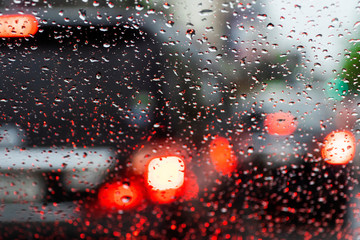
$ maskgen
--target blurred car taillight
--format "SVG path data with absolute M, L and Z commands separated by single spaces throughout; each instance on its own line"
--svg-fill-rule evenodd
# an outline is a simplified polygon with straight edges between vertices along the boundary
M 119 210 L 128 210 L 133 208 L 137 206 L 142 202 L 143 198 L 143 188 L 142 184 L 138 181 L 134 179 L 126 179 L 128 180 L 122 179 L 124 180 L 106 183 L 100 188 L 98 196 L 99 204 L 103 207 L 108 209 Z
M 232 148 L 231 149 L 230 143 L 226 138 L 222 137 L 217 137 L 211 141 L 210 146 L 210 159 L 216 170 L 224 175 L 231 174 L 232 172 L 236 170 L 237 164 L 237 158 Z
M 298 124 L 294 116 L 289 112 L 278 112 L 274 113 L 271 113 L 266 116 L 264 123 L 264 125 L 270 135 L 289 135 L 293 133 L 296 129 Z
M 155 141 L 143 145 L 131 156 L 130 161 L 131 170 L 123 174 L 120 180 L 113 179 L 101 186 L 98 192 L 97 202 L 98 206 L 110 213 L 115 211 L 124 210 L 128 210 L 147 205 L 141 204 L 149 201 L 156 204 L 169 204 L 175 201 L 188 201 L 197 197 L 199 192 L 199 187 L 196 174 L 191 169 L 190 159 L 186 150 L 175 142 L 169 143 L 159 141 Z
M 16 14 L 12 15 L 6 15 L 0 16 L 0 37 L 30 37 L 30 36 L 35 34 L 38 30 L 38 22 L 34 16 L 29 14 L 27 15 Z

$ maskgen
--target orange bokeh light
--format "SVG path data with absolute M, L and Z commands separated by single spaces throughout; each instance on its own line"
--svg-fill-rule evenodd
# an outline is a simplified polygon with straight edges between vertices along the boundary
M 109 209 L 120 210 L 126 210 L 131 209 L 137 206 L 142 201 L 143 197 L 143 192 L 141 184 L 134 180 L 128 181 L 119 181 L 111 183 L 107 183 L 102 186 L 99 191 L 98 196 L 99 204 L 104 207 Z
M 210 146 L 210 158 L 212 163 L 217 171 L 220 172 L 225 175 L 231 173 L 236 169 L 237 165 L 237 159 L 232 148 L 231 149 L 229 141 L 226 138 L 222 137 L 216 137 L 215 139 L 211 141 Z
M 38 30 L 38 22 L 34 16 L 32 15 L 27 15 L 15 14 L 13 15 L 6 15 L 0 16 L 0 37 L 28 37 L 35 34 Z
M 280 112 L 275 112 L 277 113 L 273 113 L 267 114 L 267 115 L 264 122 L 264 126 L 266 127 L 269 134 L 274 135 L 289 135 L 293 133 L 296 130 L 297 126 L 297 121 L 296 121 L 294 116 L 290 113 Z
M 353 159 L 356 149 L 356 140 L 353 134 L 348 131 L 344 130 L 342 131 L 334 131 L 327 135 L 324 140 L 324 145 L 321 152 L 322 156 L 328 164 L 346 164 Z
M 180 157 L 174 156 L 166 156 L 164 157 L 157 157 L 150 160 L 147 166 L 146 171 L 145 179 L 148 186 L 150 197 L 153 202 L 162 203 L 169 203 L 175 200 L 179 195 L 181 191 L 184 184 L 185 167 L 185 163 Z

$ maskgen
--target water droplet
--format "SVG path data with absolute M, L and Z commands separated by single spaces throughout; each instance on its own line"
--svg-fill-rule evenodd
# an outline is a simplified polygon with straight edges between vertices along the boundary
M 217 50 L 218 49 L 214 46 L 211 46 L 208 48 L 210 52 L 216 52 Z
M 228 38 L 228 36 L 224 35 L 219 38 L 222 40 L 227 40 Z
M 267 29 L 271 29 L 270 30 L 274 28 L 274 25 L 271 23 L 270 22 L 267 26 Z
M 163 6 L 165 9 L 169 9 L 170 8 L 170 4 L 167 2 L 166 1 L 163 5 Z
M 265 14 L 261 14 L 257 15 L 257 18 L 261 20 L 265 20 L 267 17 L 267 15 Z
M 125 196 L 121 198 L 121 201 L 124 203 L 129 203 L 131 201 L 132 197 L 128 196 Z
M 354 25 L 353 27 L 355 28 L 359 26 L 360 25 L 360 21 L 357 21 Z
M 195 30 L 193 29 L 188 29 L 186 32 L 186 37 L 190 39 L 191 41 L 192 39 L 195 34 Z
M 149 9 L 147 12 L 147 14 L 155 14 L 155 10 L 153 9 Z
M 313 88 L 313 86 L 309 84 L 306 85 L 306 90 L 312 90 Z
M 209 9 L 204 9 L 199 12 L 200 16 L 207 16 L 213 13 L 213 10 Z
M 113 2 L 108 2 L 109 9 L 110 8 L 114 8 L 114 6 L 115 6 Z
M 145 8 L 141 5 L 140 4 L 136 5 L 135 9 L 138 11 L 140 11 L 144 9 Z
M 124 181 L 123 184 L 123 188 L 128 189 L 130 187 L 130 183 L 128 181 Z
M 174 25 L 174 21 L 168 20 L 170 21 L 168 21 L 164 24 L 168 27 L 172 27 Z
M 85 19 L 86 21 L 86 10 L 80 9 L 79 8 L 78 15 L 79 13 L 79 18 L 84 21 Z
M 298 51 L 302 51 L 300 50 L 304 49 L 304 46 L 300 45 L 298 45 L 297 48 Z

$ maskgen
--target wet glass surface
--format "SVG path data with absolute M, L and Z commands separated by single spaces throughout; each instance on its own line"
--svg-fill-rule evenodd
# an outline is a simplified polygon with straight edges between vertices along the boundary
M 359 33 L 359 4 L 355 1 L 299 2 L 273 1 L 134 1 L 47 1 L 13 0 L 0 3 L 0 59 L 2 80 L 0 84 L 0 231 L 3 239 L 320 239 L 357 239 L 359 235 L 359 153 L 358 149 Z

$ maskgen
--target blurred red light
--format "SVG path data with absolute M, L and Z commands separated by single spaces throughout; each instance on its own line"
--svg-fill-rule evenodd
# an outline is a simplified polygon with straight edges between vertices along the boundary
M 199 186 L 198 184 L 196 175 L 191 171 L 188 171 L 185 178 L 184 186 L 184 190 L 182 194 L 181 199 L 185 200 L 186 201 L 190 200 L 195 199 L 198 197 L 199 190 Z
M 264 125 L 267 129 L 268 133 L 272 135 L 289 135 L 293 133 L 296 129 L 297 127 L 297 122 L 294 117 L 291 113 L 279 112 L 275 113 L 273 113 L 267 114 L 266 119 L 265 117 Z
M 13 15 L 6 15 L 0 16 L 0 37 L 28 37 L 35 34 L 38 30 L 38 22 L 34 16 L 32 15 L 27 15 L 15 14 Z
M 150 189 L 149 192 L 149 197 L 152 202 L 160 204 L 168 204 L 173 202 L 179 198 L 179 193 L 178 189 L 157 190 L 151 189 Z
M 346 164 L 353 159 L 356 149 L 356 140 L 353 134 L 348 131 L 344 130 L 342 131 L 334 131 L 327 135 L 324 140 L 324 145 L 321 152 L 323 157 L 327 163 L 332 164 Z
M 184 183 L 184 179 L 185 165 L 184 161 L 180 158 L 176 156 L 166 156 L 164 157 L 157 157 L 150 160 L 147 166 L 146 170 L 146 174 L 145 178 L 148 186 L 151 200 L 158 203 L 169 203 L 173 201 L 178 197 Z
M 216 170 L 216 171 L 220 172 L 225 175 L 231 173 L 236 169 L 237 165 L 237 159 L 231 147 L 229 142 L 226 138 L 222 137 L 216 137 L 215 139 L 211 141 L 210 146 L 210 158 Z
M 100 188 L 98 195 L 99 204 L 104 207 L 109 209 L 122 210 L 126 210 L 131 209 L 137 206 L 142 201 L 143 197 L 142 185 L 133 179 L 128 182 L 126 181 L 119 181 L 111 183 L 107 183 Z

